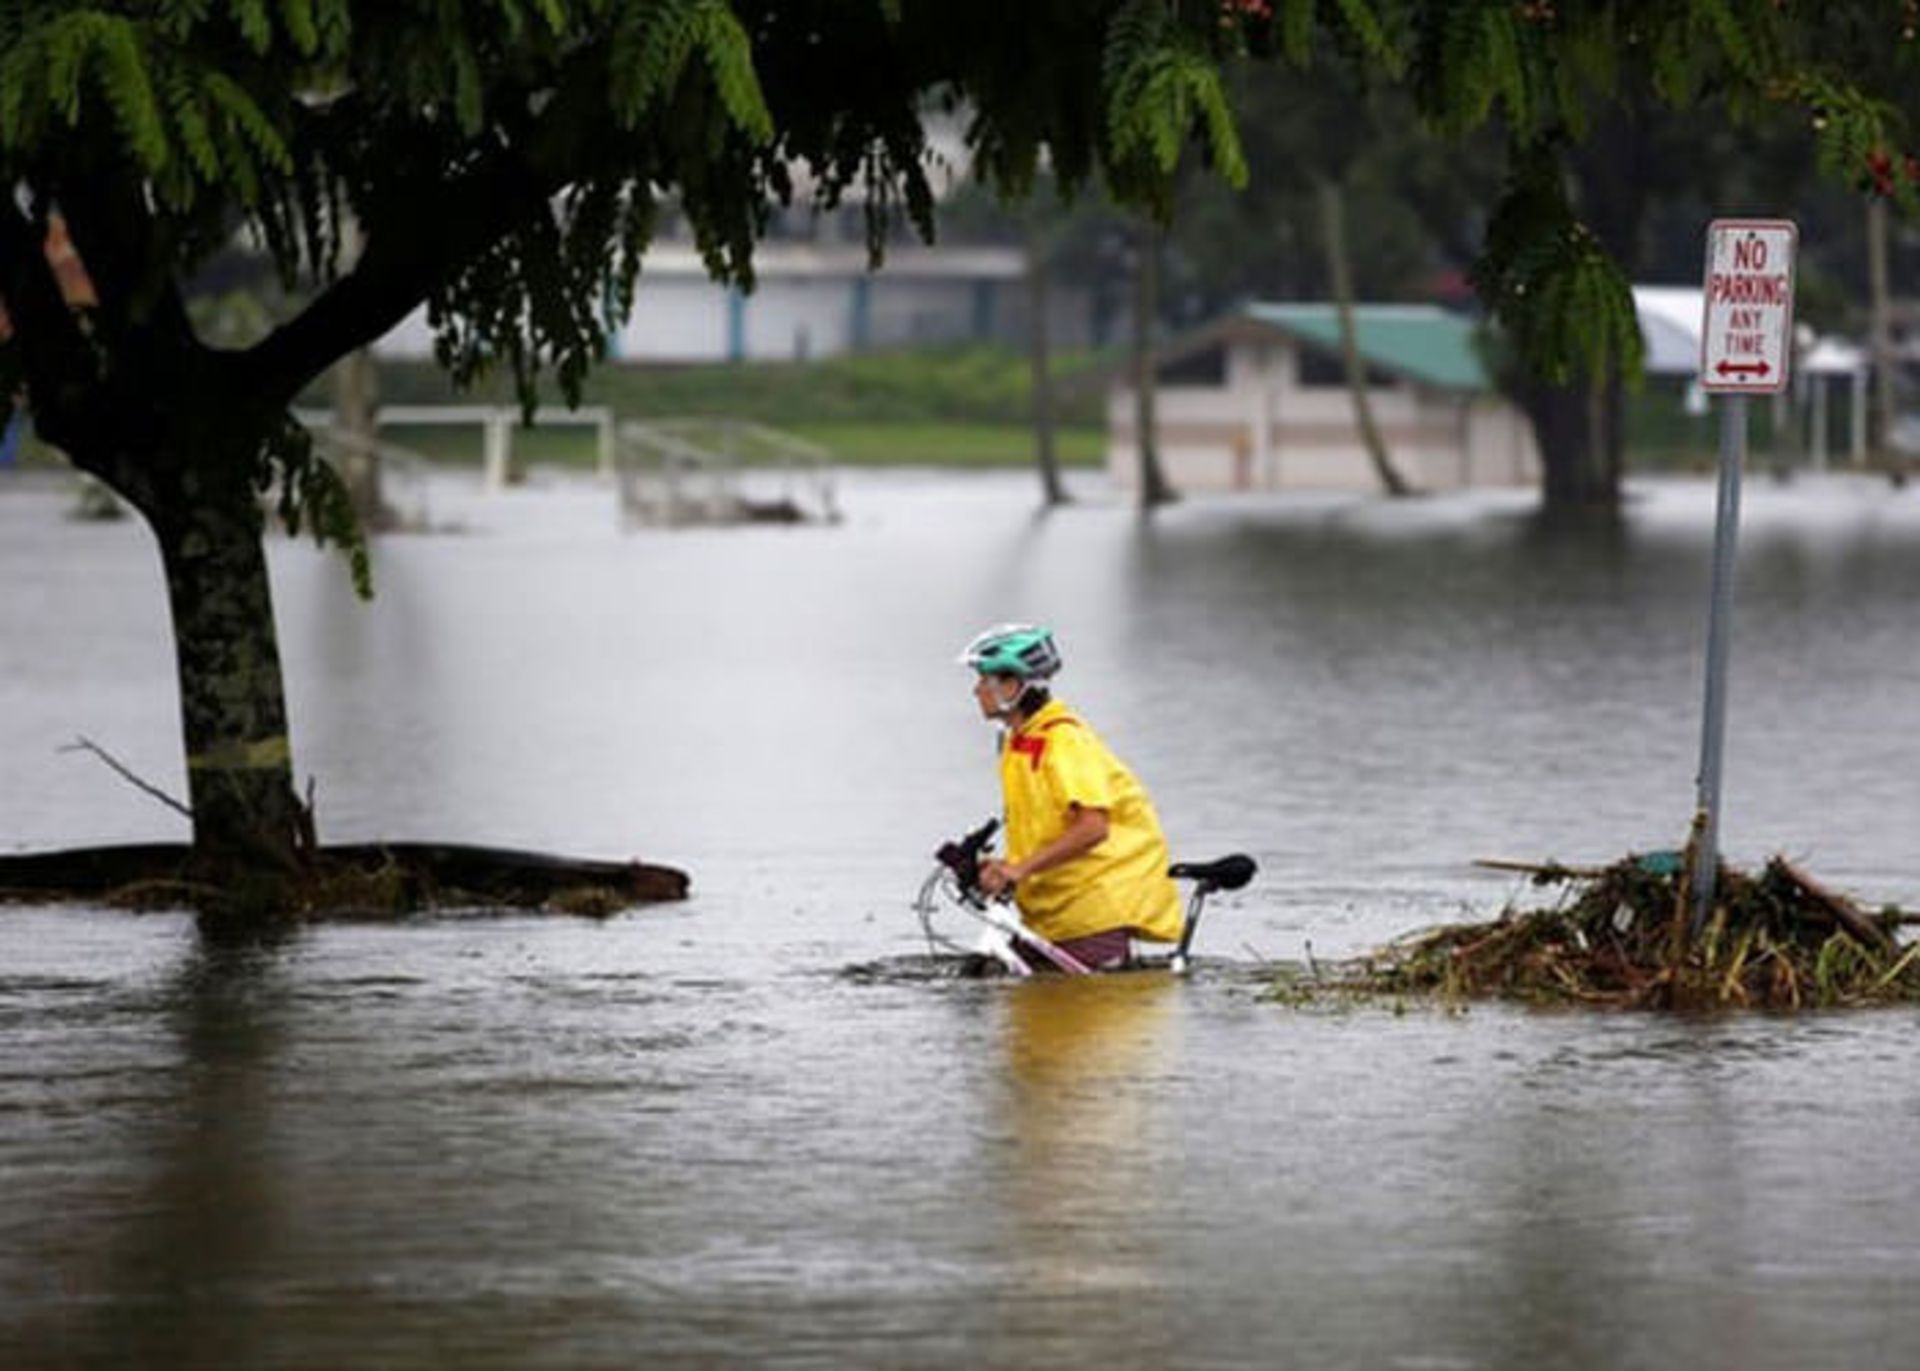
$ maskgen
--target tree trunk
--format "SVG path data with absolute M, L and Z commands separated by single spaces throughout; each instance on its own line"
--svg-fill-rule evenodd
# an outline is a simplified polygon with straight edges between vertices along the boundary
M 1618 509 L 1617 469 L 1613 467 L 1608 454 L 1610 425 L 1606 422 L 1613 401 L 1590 383 L 1553 384 L 1528 377 L 1520 383 L 1518 397 L 1534 431 L 1543 466 L 1543 513 L 1552 518 L 1610 512 Z
M 1136 265 L 1132 344 L 1135 402 L 1135 430 L 1140 463 L 1140 508 L 1147 509 L 1176 500 L 1178 496 L 1164 474 L 1159 458 L 1155 399 L 1157 366 L 1152 336 L 1154 319 L 1157 313 L 1159 232 L 1151 223 L 1143 222 L 1140 227 L 1138 257 Z
M 375 532 L 393 527 L 398 520 L 384 501 L 377 438 L 378 374 L 370 346 L 347 353 L 334 367 L 335 428 L 341 439 L 342 460 L 341 475 L 362 528 Z M 359 258 L 365 244 L 357 220 L 346 214 L 340 223 L 342 270 L 350 269 Z
M 1613 510 L 1620 505 L 1624 481 L 1626 442 L 1626 395 L 1624 378 L 1617 367 L 1609 366 L 1604 379 L 1596 388 L 1596 444 L 1599 454 L 1600 485 L 1596 505 Z
M 1553 385 L 1531 375 L 1520 378 L 1511 389 L 1532 424 L 1543 467 L 1542 513 L 1550 519 L 1618 513 L 1625 454 L 1625 388 L 1615 367 L 1602 377 L 1578 378 L 1568 385 Z M 1588 137 L 1570 151 L 1569 165 L 1575 177 L 1580 212 L 1601 243 L 1631 280 L 1640 272 L 1649 182 L 1661 168 L 1656 144 L 1657 118 L 1630 102 L 1599 112 Z
M 378 376 L 371 350 L 362 348 L 348 354 L 336 364 L 334 376 L 334 428 L 340 436 L 341 474 L 356 514 L 364 528 L 374 532 L 392 527 L 395 520 L 383 497 L 377 430 Z
M 1888 239 L 1888 208 L 1884 198 L 1876 196 L 1868 199 L 1867 242 L 1869 278 L 1870 345 L 1873 370 L 1873 403 L 1870 447 L 1895 486 L 1903 486 L 1907 480 L 1906 462 L 1894 449 L 1891 440 L 1897 408 L 1896 379 L 1891 330 L 1891 302 Z
M 159 543 L 174 628 L 178 682 L 196 852 L 214 864 L 259 870 L 266 864 L 289 868 L 310 836 L 306 814 L 295 793 L 282 674 L 260 518 L 246 498 L 193 497 L 190 490 L 148 516 Z
M 1032 406 L 1036 458 L 1046 506 L 1056 506 L 1070 501 L 1060 473 L 1055 444 L 1054 400 L 1050 368 L 1049 309 L 1049 289 L 1046 236 L 1039 228 L 1029 223 L 1026 248 L 1030 319 L 1029 324 Z
M 1413 489 L 1396 468 L 1374 417 L 1368 392 L 1367 369 L 1360 355 L 1353 309 L 1354 299 L 1344 220 L 1344 193 L 1338 181 L 1324 180 L 1319 185 L 1325 255 L 1330 284 L 1336 308 L 1345 376 L 1361 438 L 1383 489 L 1391 497 L 1403 497 L 1413 493 Z

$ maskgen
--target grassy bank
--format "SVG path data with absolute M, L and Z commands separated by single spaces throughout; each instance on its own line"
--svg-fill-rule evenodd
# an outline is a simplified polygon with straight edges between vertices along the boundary
M 1000 423 L 851 421 L 836 423 L 800 423 L 784 426 L 786 431 L 828 449 L 840 465 L 853 466 L 1019 467 L 1033 462 L 1033 435 L 1027 426 Z M 590 429 L 571 427 L 518 430 L 514 438 L 516 458 L 526 464 L 591 468 L 597 460 L 596 439 Z M 395 425 L 383 431 L 387 441 L 439 463 L 476 465 L 483 459 L 479 429 Z M 1078 427 L 1057 432 L 1057 451 L 1064 466 L 1085 468 L 1099 465 L 1105 458 L 1105 433 L 1098 428 Z
M 850 466 L 929 465 L 969 467 L 1023 466 L 1034 462 L 1034 437 L 1030 426 L 1016 424 L 974 423 L 853 422 L 836 424 L 795 424 L 791 431 L 834 452 L 839 461 Z M 1091 467 L 1104 462 L 1106 434 L 1099 427 L 1086 426 L 1059 430 L 1056 434 L 1056 451 L 1063 466 Z
M 1032 409 L 1027 359 L 1003 348 L 949 347 L 856 354 L 805 362 L 756 362 L 680 365 L 605 363 L 586 377 L 582 402 L 608 406 L 629 418 L 723 415 L 777 425 L 864 422 L 1025 423 Z M 387 403 L 514 403 L 512 387 L 505 375 L 487 378 L 461 394 L 431 362 L 382 361 L 379 371 L 380 394 Z M 1092 378 L 1093 357 L 1065 358 L 1058 369 L 1063 390 L 1055 405 L 1061 423 L 1073 427 L 1100 423 L 1103 388 Z M 542 403 L 560 403 L 557 387 L 542 387 Z M 328 405 L 331 396 L 316 386 L 308 402 Z
M 1033 461 L 1030 372 L 1024 355 L 992 347 L 946 347 L 848 355 L 814 361 L 673 366 L 606 363 L 587 378 L 581 403 L 612 408 L 619 420 L 712 416 L 748 420 L 788 431 L 828 449 L 846 465 L 1022 466 Z M 1102 394 L 1092 356 L 1063 358 L 1057 449 L 1065 466 L 1093 466 L 1104 459 Z M 505 377 L 491 377 L 461 394 L 431 362 L 385 362 L 379 368 L 379 396 L 388 404 L 516 404 Z M 560 427 L 519 432 L 515 438 L 516 455 L 528 463 L 589 466 L 597 459 L 593 437 L 587 429 Z M 482 456 L 478 428 L 392 427 L 389 440 L 438 462 L 478 462 Z M 319 408 L 332 403 L 325 386 L 316 386 L 303 401 Z M 548 388 L 541 402 L 558 405 L 561 398 Z

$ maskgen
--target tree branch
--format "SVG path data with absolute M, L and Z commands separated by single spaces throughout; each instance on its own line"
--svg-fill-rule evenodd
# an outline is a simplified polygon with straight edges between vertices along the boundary
M 74 743 L 58 750 L 63 752 L 84 751 L 94 754 L 119 775 L 137 788 L 159 800 L 191 821 L 193 817 L 191 809 L 175 798 L 140 777 L 91 740 L 81 735 Z
M 6 305 L 17 346 L 21 347 L 31 395 L 38 408 L 52 409 L 59 404 L 61 386 L 75 384 L 92 372 L 86 341 L 73 312 L 64 299 L 56 275 L 46 255 L 46 220 L 42 214 L 29 215 L 8 195 L 0 196 L 0 299 Z
M 342 356 L 381 337 L 519 220 L 533 213 L 547 213 L 547 201 L 560 182 L 548 184 L 519 164 L 499 163 L 437 197 L 431 215 L 409 220 L 403 229 L 393 219 L 368 228 L 365 248 L 357 264 L 320 294 L 304 311 L 237 358 L 267 395 L 289 399 Z
M 74 168 L 54 182 L 53 194 L 96 295 L 96 325 L 116 339 L 160 338 L 166 344 L 198 345 L 174 276 L 174 255 L 145 203 L 138 183 L 110 170 Z
M 475 165 L 465 176 L 433 193 L 428 206 L 363 224 L 366 245 L 353 269 L 337 279 L 299 315 L 238 356 L 252 386 L 287 401 L 342 356 L 381 337 L 513 227 L 531 215 L 547 213 L 551 198 L 604 151 L 579 133 L 605 117 L 596 112 L 605 86 L 605 52 L 589 47 L 572 57 L 537 112 L 515 121 L 506 138 L 477 150 Z M 354 105 L 350 97 L 313 114 L 315 136 L 328 140 L 328 126 L 350 121 Z M 517 100 L 498 97 L 504 107 L 533 105 L 533 92 L 522 92 Z

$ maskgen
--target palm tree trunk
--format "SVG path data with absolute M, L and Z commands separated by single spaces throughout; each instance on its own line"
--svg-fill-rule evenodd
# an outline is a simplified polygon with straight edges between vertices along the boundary
M 1032 406 L 1036 461 L 1042 485 L 1044 503 L 1050 507 L 1066 503 L 1070 498 L 1065 490 L 1056 454 L 1054 400 L 1050 366 L 1049 309 L 1049 279 L 1045 233 L 1037 226 L 1029 222 L 1026 247 L 1029 300 L 1029 328 Z
M 381 466 L 377 446 L 377 373 L 371 350 L 363 348 L 346 355 L 336 364 L 334 374 L 334 428 L 342 435 L 341 475 L 362 527 L 374 532 L 390 527 L 395 520 L 383 497 Z
M 1360 354 L 1353 310 L 1354 301 L 1344 219 L 1344 192 L 1337 181 L 1327 180 L 1320 183 L 1323 236 L 1329 278 L 1335 302 L 1345 374 L 1358 429 L 1381 486 L 1390 497 L 1402 497 L 1414 493 L 1411 486 L 1396 468 L 1374 417 L 1368 393 L 1366 369 Z
M 343 435 L 341 475 L 361 525 L 372 532 L 390 527 L 397 521 L 384 501 L 377 441 L 378 377 L 371 348 L 360 348 L 339 359 L 334 370 L 335 428 Z M 343 270 L 353 265 L 363 246 L 358 224 L 349 214 L 341 222 Z
M 1158 301 L 1158 258 L 1160 247 L 1160 232 L 1151 222 L 1141 221 L 1136 268 L 1132 342 L 1135 407 L 1135 428 L 1140 464 L 1140 504 L 1143 511 L 1179 498 L 1164 474 L 1159 457 L 1155 398 L 1157 366 L 1152 336 Z
M 1868 200 L 1867 238 L 1870 302 L 1870 343 L 1874 376 L 1871 445 L 1895 486 L 1904 486 L 1907 476 L 1905 459 L 1893 449 L 1891 440 L 1896 416 L 1896 376 L 1891 337 L 1891 302 L 1888 239 L 1888 211 L 1885 199 L 1877 196 Z

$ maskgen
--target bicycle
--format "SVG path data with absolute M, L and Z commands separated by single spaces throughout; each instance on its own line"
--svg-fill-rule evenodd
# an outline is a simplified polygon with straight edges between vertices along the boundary
M 977 975 L 994 966 L 1018 977 L 1034 974 L 1034 966 L 1018 949 L 1025 947 L 1046 964 L 1067 975 L 1091 974 L 1094 970 L 1025 924 L 1007 896 L 989 897 L 979 885 L 979 869 L 999 828 L 999 819 L 991 819 L 960 838 L 943 843 L 935 852 L 936 863 L 913 902 L 931 953 L 944 949 L 962 955 Z M 1173 879 L 1193 882 L 1179 938 L 1173 951 L 1165 956 L 1130 957 L 1120 970 L 1166 970 L 1179 976 L 1190 970 L 1190 949 L 1207 899 L 1215 893 L 1243 889 L 1257 872 L 1257 863 L 1245 853 L 1234 853 L 1208 862 L 1172 864 L 1167 872 Z M 971 946 L 949 936 L 938 927 L 944 908 L 961 911 L 981 927 Z

